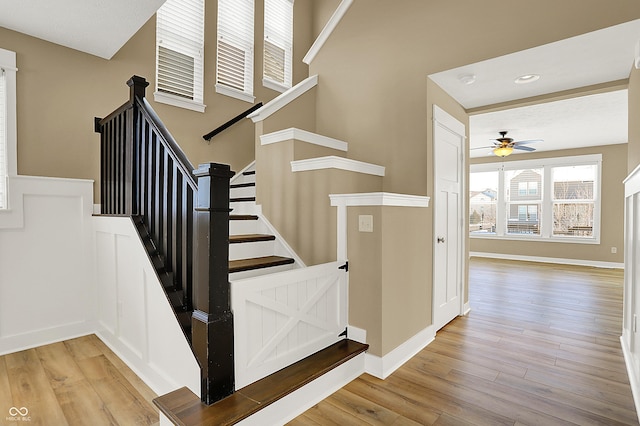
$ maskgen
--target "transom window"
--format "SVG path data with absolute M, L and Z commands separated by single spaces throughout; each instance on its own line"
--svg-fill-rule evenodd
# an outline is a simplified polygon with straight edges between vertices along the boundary
M 600 228 L 600 183 L 601 155 L 581 156 L 534 160 L 514 161 L 505 164 L 497 163 L 470 165 L 470 183 L 469 222 L 471 237 L 542 239 L 554 239 L 579 242 L 599 242 Z

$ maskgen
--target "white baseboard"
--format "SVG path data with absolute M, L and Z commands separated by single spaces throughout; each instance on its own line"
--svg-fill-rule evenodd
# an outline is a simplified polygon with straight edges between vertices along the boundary
M 375 356 L 367 353 L 365 366 L 366 372 L 381 379 L 385 379 L 434 340 L 436 331 L 433 325 L 430 325 L 386 355 L 382 357 Z
M 463 316 L 468 314 L 471 310 L 471 308 L 469 302 L 467 301 L 463 306 L 463 312 L 462 314 Z
M 95 329 L 95 324 L 91 321 L 85 321 L 76 323 L 58 326 L 46 329 L 38 330 L 12 336 L 4 336 L 0 337 L 0 356 L 33 348 L 85 336 L 94 333 Z
M 478 252 L 470 252 L 469 257 L 478 257 L 498 259 L 513 260 L 546 263 L 551 263 L 571 265 L 615 269 L 624 269 L 624 263 L 587 260 L 577 259 L 557 258 L 549 257 L 529 256 L 505 254 L 500 253 Z
M 633 367 L 633 356 L 627 344 L 627 340 L 623 334 L 620 339 L 626 367 L 631 387 L 632 393 L 633 398 L 637 413 L 640 419 L 640 384 L 637 376 Z
M 283 398 L 264 408 L 248 418 L 238 423 L 238 425 L 245 426 L 282 425 L 290 421 L 358 377 L 365 372 L 365 354 L 363 353 L 345 363 Z
M 364 344 L 367 344 L 366 339 L 366 330 L 349 325 L 347 327 L 347 338 L 354 341 Z

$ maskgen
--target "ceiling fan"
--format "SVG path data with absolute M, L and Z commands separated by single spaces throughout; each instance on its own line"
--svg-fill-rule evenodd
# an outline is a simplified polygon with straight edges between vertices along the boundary
M 511 154 L 514 149 L 531 152 L 536 149 L 525 145 L 543 141 L 539 139 L 533 140 L 514 141 L 513 139 L 506 136 L 508 132 L 506 131 L 500 131 L 501 138 L 496 138 L 492 145 L 483 147 L 475 148 L 471 149 L 484 149 L 491 148 L 494 155 L 501 157 L 505 157 Z

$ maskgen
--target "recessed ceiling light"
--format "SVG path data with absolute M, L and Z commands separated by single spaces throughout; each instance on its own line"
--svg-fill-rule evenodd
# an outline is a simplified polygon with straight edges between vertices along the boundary
M 466 85 L 470 85 L 473 84 L 476 80 L 476 76 L 473 74 L 465 74 L 458 77 L 459 81 Z
M 525 84 L 534 82 L 540 79 L 540 76 L 536 74 L 527 74 L 518 77 L 513 81 L 517 84 Z

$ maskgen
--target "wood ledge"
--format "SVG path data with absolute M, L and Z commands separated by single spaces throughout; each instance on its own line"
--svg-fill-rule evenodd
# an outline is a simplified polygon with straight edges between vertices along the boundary
M 209 406 L 202 403 L 199 397 L 185 387 L 176 390 L 153 400 L 162 413 L 176 425 L 183 426 L 212 426 L 231 425 L 235 424 L 302 387 L 367 350 L 369 346 L 348 339 L 344 339 L 312 355 L 237 391 L 228 397 Z

